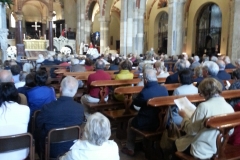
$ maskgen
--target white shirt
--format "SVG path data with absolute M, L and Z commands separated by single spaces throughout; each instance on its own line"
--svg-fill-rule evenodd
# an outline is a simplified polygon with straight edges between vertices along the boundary
M 197 94 L 198 92 L 198 88 L 193 85 L 194 84 L 191 84 L 187 85 L 182 85 L 175 89 L 173 95 L 182 95 Z
M 30 116 L 30 111 L 29 107 L 25 105 L 21 105 L 15 102 L 4 102 L 0 108 L 0 136 L 5 136 L 17 134 L 27 133 L 28 124 Z M 1 153 L 0 155 L 0 159 L 3 160 L 7 159 L 16 160 L 21 160 L 26 158 L 28 154 L 28 149 L 23 149 L 21 150 L 20 150 L 8 153 Z
M 105 142 L 100 146 L 94 145 L 90 143 L 86 140 L 77 140 L 74 145 L 69 149 L 71 150 L 64 155 L 65 156 L 60 157 L 60 160 L 119 160 L 119 152 L 117 144 L 112 140 L 109 140 Z

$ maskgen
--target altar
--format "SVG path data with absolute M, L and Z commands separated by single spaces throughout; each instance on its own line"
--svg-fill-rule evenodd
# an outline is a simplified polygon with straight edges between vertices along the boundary
M 32 50 L 36 51 L 37 50 L 47 50 L 47 40 L 40 40 L 33 39 L 29 40 L 23 40 L 25 46 L 25 50 L 29 50 L 28 51 Z
M 23 42 L 25 46 L 25 51 L 47 51 L 47 49 L 49 46 L 49 40 L 45 40 L 31 39 L 24 39 Z M 55 51 L 59 51 L 63 48 L 61 47 L 69 47 L 74 55 L 75 52 L 76 54 L 76 40 L 71 40 L 61 36 L 59 38 L 55 37 L 53 39 L 53 43 Z M 8 45 L 12 46 L 16 46 L 15 39 L 8 39 Z

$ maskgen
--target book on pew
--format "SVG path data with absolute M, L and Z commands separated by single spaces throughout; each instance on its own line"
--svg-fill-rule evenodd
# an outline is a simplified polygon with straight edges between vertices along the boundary
M 196 106 L 190 102 L 187 98 L 188 97 L 181 97 L 183 98 L 175 99 L 174 102 L 177 106 L 179 109 L 180 110 L 184 110 L 187 116 L 190 118 L 194 112 L 196 108 Z
M 225 88 L 228 90 L 231 85 L 231 83 L 230 82 L 226 80 L 226 84 Z

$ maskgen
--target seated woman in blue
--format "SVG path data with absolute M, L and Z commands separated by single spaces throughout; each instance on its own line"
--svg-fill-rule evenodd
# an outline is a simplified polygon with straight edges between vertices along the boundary
M 26 94 L 31 115 L 37 110 L 40 110 L 44 104 L 50 103 L 51 101 L 56 100 L 55 92 L 53 88 L 51 87 L 46 86 L 46 82 L 48 78 L 48 76 L 47 72 L 43 70 L 39 70 L 38 72 L 37 70 L 35 77 L 36 87 L 33 88 L 28 91 L 27 92 Z

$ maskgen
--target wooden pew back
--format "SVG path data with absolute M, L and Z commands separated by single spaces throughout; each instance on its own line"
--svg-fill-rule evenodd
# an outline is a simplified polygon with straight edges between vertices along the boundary
M 130 85 L 134 85 L 138 84 L 141 80 L 137 78 L 138 79 L 124 80 L 103 80 L 93 81 L 91 84 L 91 86 L 95 87 L 99 87 L 100 89 L 100 102 L 98 103 L 107 103 L 104 100 L 104 99 L 107 95 L 107 90 L 108 88 L 106 87 L 115 86 L 119 86 Z
M 208 128 L 216 129 L 219 130 L 219 133 L 216 140 L 217 148 L 217 152 L 213 157 L 214 160 L 227 159 L 232 159 L 232 158 L 236 159 L 240 159 L 240 155 L 239 150 L 240 152 L 240 146 L 237 146 L 235 147 L 228 144 L 227 144 L 229 137 L 229 131 L 235 127 L 240 125 L 240 112 L 235 112 L 235 113 L 219 115 L 208 118 L 205 122 L 205 126 Z M 231 151 L 227 151 L 224 149 L 227 149 Z

